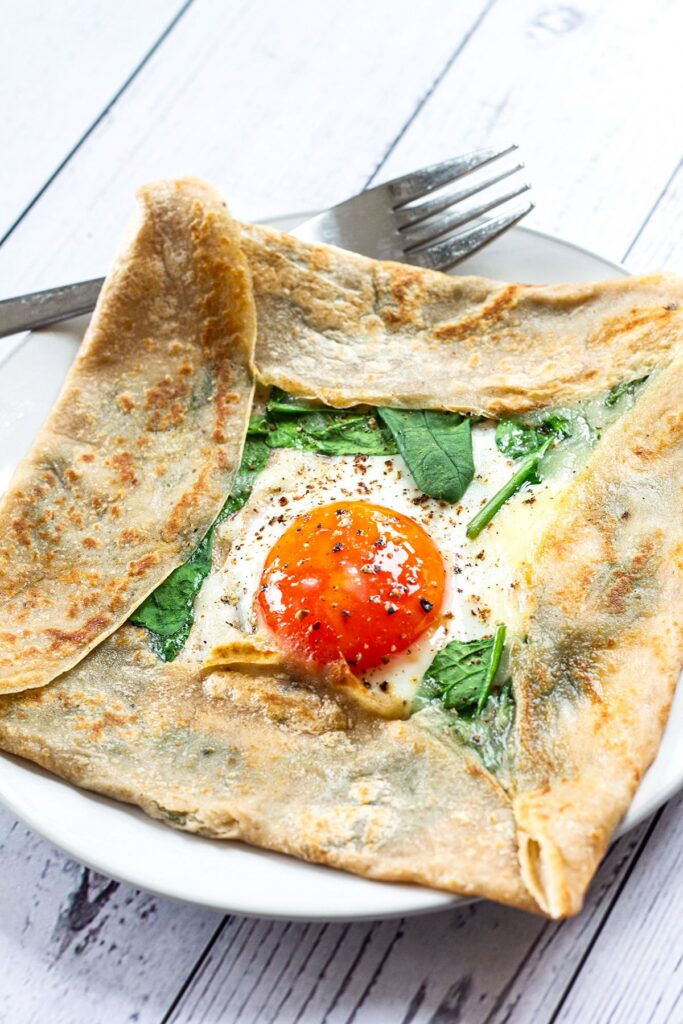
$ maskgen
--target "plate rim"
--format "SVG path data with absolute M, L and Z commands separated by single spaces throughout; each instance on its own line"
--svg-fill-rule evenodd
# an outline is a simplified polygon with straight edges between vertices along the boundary
M 286 854 L 258 847 L 252 847 L 240 840 L 215 839 L 175 829 L 147 815 L 137 806 L 94 791 L 80 788 L 30 760 L 0 750 L 0 804 L 11 812 L 24 825 L 72 859 L 89 869 L 119 882 L 175 902 L 229 915 L 278 921 L 309 923 L 347 923 L 397 919 L 440 912 L 480 901 L 481 897 L 469 897 L 410 883 L 390 882 L 368 878 L 327 865 L 305 862 Z M 143 823 L 151 822 L 194 841 L 198 839 L 211 842 L 238 844 L 248 853 L 256 852 L 298 861 L 304 867 L 323 868 L 333 874 L 350 875 L 361 882 L 388 889 L 423 890 L 426 897 L 432 896 L 433 903 L 411 907 L 400 906 L 390 910 L 372 910 L 343 914 L 303 914 L 285 909 L 275 911 L 256 906 L 252 903 L 241 904 L 237 898 L 229 903 L 212 902 L 194 898 L 147 880 L 141 881 L 139 875 L 110 866 L 105 858 L 84 857 L 77 844 L 60 837 L 59 829 L 35 823 L 35 819 L 29 810 L 3 792 L 2 765 L 8 762 L 18 768 L 76 790 L 80 794 L 109 806 L 114 810 L 124 810 Z

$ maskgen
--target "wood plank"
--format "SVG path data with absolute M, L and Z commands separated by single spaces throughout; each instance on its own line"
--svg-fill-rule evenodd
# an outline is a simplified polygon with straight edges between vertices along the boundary
M 53 283 L 95 276 L 105 270 L 132 209 L 134 190 L 139 184 L 160 177 L 197 174 L 222 185 L 235 212 L 250 217 L 331 204 L 360 189 L 492 0 L 462 0 L 456 5 L 424 0 L 418 14 L 411 0 L 378 0 L 369 7 L 363 0 L 335 0 L 323 5 L 307 0 L 286 4 L 197 0 L 182 18 L 182 31 L 172 33 L 0 250 L 0 279 L 7 295 Z
M 673 172 L 664 190 L 625 255 L 625 261 L 633 273 L 643 273 L 661 268 L 683 274 L 683 158 Z
M 683 961 L 681 957 L 680 924 L 683 907 L 683 797 L 679 796 L 664 811 L 643 854 L 629 876 L 612 913 L 597 936 L 587 961 L 567 996 L 556 1019 L 558 1024 L 587 1020 L 594 1024 L 618 1021 L 622 1024 L 661 1024 L 683 1020 Z
M 176 904 L 99 875 L 70 860 L 0 809 L 0 904 L 2 908 L 2 956 L 0 960 L 0 1020 L 13 1024 L 73 1024 L 80 1020 L 94 1024 L 133 1020 L 141 1024 L 157 1024 L 178 989 L 179 981 L 189 972 L 219 924 L 222 916 L 199 908 Z
M 632 831 L 611 848 L 592 885 L 584 909 L 580 915 L 566 921 L 546 925 L 534 946 L 530 947 L 518 971 L 510 975 L 500 987 L 489 1015 L 485 1018 L 486 1024 L 524 1024 L 532 1020 L 541 1024 L 553 1022 L 555 1009 L 579 972 L 595 938 L 618 898 L 621 885 L 647 842 L 651 826 L 648 821 Z
M 0 94 L 4 99 L 0 130 L 0 239 L 15 221 L 114 97 L 182 7 L 181 0 L 120 0 L 115 4 L 98 0 L 86 5 L 78 0 L 63 0 L 58 4 L 46 4 L 38 0 L 8 0 L 3 5 L 3 45 L 0 67 Z
M 379 178 L 395 176 L 420 163 L 444 158 L 453 151 L 510 139 L 520 143 L 537 207 L 526 223 L 559 234 L 617 260 L 624 253 L 680 158 L 680 134 L 673 130 L 678 118 L 678 101 L 683 85 L 683 69 L 676 55 L 680 25 L 680 7 L 662 0 L 649 3 L 646 18 L 638 4 L 625 4 L 617 0 L 589 0 L 580 4 L 550 6 L 538 0 L 518 0 L 513 4 L 497 4 L 380 170 Z
M 523 977 L 533 985 L 537 972 L 550 996 L 564 982 L 568 982 L 581 958 L 585 943 L 601 919 L 608 894 L 622 878 L 630 857 L 644 835 L 643 826 L 615 845 L 593 885 L 583 916 L 559 925 L 492 904 L 476 904 L 458 910 L 405 920 L 345 925 L 308 925 L 232 920 L 206 957 L 169 1019 L 174 1024 L 207 1024 L 218 1019 L 225 1024 L 267 1022 L 309 1024 L 348 1024 L 353 1020 L 377 1024 L 390 1020 L 426 1024 L 431 1021 L 466 1020 L 470 1024 L 508 1020 L 519 999 L 516 988 L 513 1001 L 506 996 L 511 984 Z M 515 1021 L 541 1021 L 547 1017 L 516 1015 Z

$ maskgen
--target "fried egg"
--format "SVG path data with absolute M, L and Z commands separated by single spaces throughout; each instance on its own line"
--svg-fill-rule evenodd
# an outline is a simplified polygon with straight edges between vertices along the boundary
M 516 494 L 475 541 L 466 538 L 467 523 L 509 478 L 515 467 L 495 446 L 495 424 L 481 423 L 473 427 L 473 455 L 478 472 L 460 503 L 452 506 L 429 498 L 417 489 L 402 457 L 352 456 L 329 457 L 288 449 L 274 449 L 245 506 L 218 528 L 213 571 L 198 599 L 190 646 L 209 668 L 242 663 L 277 664 L 279 652 L 314 677 L 342 661 L 349 671 L 337 679 L 368 708 L 389 716 L 407 715 L 422 678 L 438 651 L 452 640 L 471 640 L 491 635 L 500 622 L 513 635 L 520 618 L 519 570 L 559 491 L 576 470 L 576 460 L 558 468 L 541 484 Z M 360 685 L 348 688 L 349 675 Z

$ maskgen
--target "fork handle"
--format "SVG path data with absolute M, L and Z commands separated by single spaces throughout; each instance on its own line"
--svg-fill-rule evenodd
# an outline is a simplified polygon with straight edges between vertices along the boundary
M 0 301 L 0 337 L 41 327 L 87 313 L 93 310 L 104 279 L 100 278 L 78 283 L 52 288 Z

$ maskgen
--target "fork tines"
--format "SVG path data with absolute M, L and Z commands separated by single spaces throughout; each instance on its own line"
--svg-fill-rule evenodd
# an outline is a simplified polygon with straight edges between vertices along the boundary
M 405 260 L 424 267 L 442 270 L 447 269 L 488 243 L 519 221 L 533 209 L 532 201 L 510 208 L 494 217 L 484 218 L 487 214 L 525 193 L 531 187 L 527 181 L 505 192 L 496 191 L 494 186 L 523 169 L 524 164 L 519 162 L 494 175 L 486 177 L 454 190 L 450 190 L 421 202 L 417 201 L 449 184 L 515 151 L 518 147 L 514 144 L 501 148 L 487 148 L 435 164 L 389 182 L 384 186 L 390 198 L 396 226 L 399 232 Z M 489 193 L 478 205 L 464 206 L 467 200 L 481 193 Z M 465 230 L 458 230 L 469 224 L 473 225 Z

